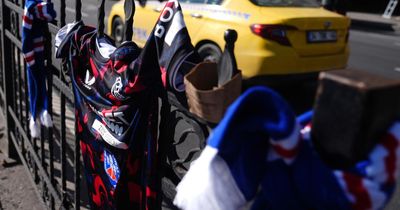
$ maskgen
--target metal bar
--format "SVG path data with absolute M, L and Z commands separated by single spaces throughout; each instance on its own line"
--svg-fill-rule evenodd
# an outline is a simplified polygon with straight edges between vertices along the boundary
M 10 105 L 14 108 L 18 107 L 16 106 L 17 100 L 15 100 L 16 98 L 15 84 L 17 79 L 16 74 L 17 73 L 16 68 L 16 64 L 15 59 L 14 59 L 16 54 L 15 53 L 15 47 L 11 47 L 10 52 L 9 52 L 12 56 L 10 63 L 10 68 L 11 72 L 9 73 L 11 76 L 10 80 L 13 82 L 9 84 L 10 90 L 12 90 L 10 93 L 12 97 L 11 103 L 9 103 L 9 107 Z
M 135 12 L 135 5 L 134 0 L 125 0 L 124 3 L 125 20 L 124 27 L 124 36 L 123 40 L 126 41 L 132 41 L 133 29 L 133 20 Z
M 98 9 L 98 14 L 97 33 L 97 37 L 103 37 L 104 35 L 104 19 L 105 13 L 104 8 L 105 0 L 99 0 L 100 2 Z
M 22 77 L 24 69 L 22 68 L 21 67 L 22 62 L 24 62 L 21 58 L 21 53 L 18 49 L 17 64 L 18 62 L 18 79 L 17 90 L 19 93 L 18 99 L 19 103 L 19 113 L 20 117 L 19 118 L 21 122 L 25 122 L 22 124 L 26 125 L 24 126 L 28 131 L 26 120 L 24 119 L 23 110 L 23 99 L 22 101 L 23 93 L 22 89 L 23 79 Z
M 80 21 L 82 17 L 81 11 L 81 7 L 82 5 L 81 0 L 75 0 L 75 13 L 76 11 L 75 15 L 76 13 L 75 19 L 76 21 Z
M 79 210 L 81 205 L 80 202 L 80 152 L 80 141 L 79 139 L 75 139 L 75 155 L 74 160 L 75 178 L 74 176 L 75 190 L 74 198 L 75 204 L 75 210 Z M 80 21 L 82 17 L 81 10 L 81 0 L 75 0 L 75 9 L 76 13 L 75 19 L 76 21 Z M 73 101 L 72 93 L 70 97 L 72 103 Z M 75 119 L 75 131 L 77 125 Z M 104 10 L 104 0 L 103 1 L 102 5 Z M 61 77 L 62 75 L 62 69 L 60 72 Z M 103 23 L 103 29 L 104 27 L 104 21 Z M 103 14 L 103 18 L 104 20 L 104 16 Z
M 7 38 L 10 39 L 11 42 L 17 47 L 18 47 L 18 49 L 22 50 L 22 42 L 9 31 L 10 30 L 5 29 L 5 33 L 4 33 Z M 12 49 L 10 48 L 12 47 L 8 48 L 8 49 Z M 10 54 L 9 52 L 6 53 Z
M 2 89 L 0 87 L 0 97 L 3 102 L 5 99 L 5 95 Z
M 75 171 L 75 209 L 78 210 L 80 209 L 80 170 L 80 141 L 81 140 L 77 139 L 75 141 L 75 159 L 74 163 Z M 77 120 L 75 120 L 75 129 L 76 131 L 77 121 Z
M 28 120 L 29 116 L 29 112 L 28 105 L 29 107 L 28 94 L 28 86 L 27 75 L 27 71 L 24 70 L 24 79 L 25 77 L 24 84 L 24 94 L 25 92 L 24 96 L 25 108 L 25 112 L 26 120 Z M 27 132 L 27 134 L 30 139 L 30 132 Z M 26 63 L 24 63 L 24 69 L 26 69 Z M 29 125 L 26 126 L 28 127 L 27 131 L 29 130 Z
M 22 16 L 24 12 L 24 9 L 16 4 L 10 1 L 6 0 L 4 0 L 4 5 L 10 9 L 18 13 L 18 15 Z
M 48 111 L 51 117 L 52 115 L 53 117 L 53 102 L 52 97 L 53 85 L 52 87 L 53 82 L 52 69 L 51 62 L 52 64 L 51 47 L 51 35 L 49 31 L 46 31 L 46 50 L 46 62 L 45 66 L 47 78 L 48 96 Z M 53 185 L 55 185 L 54 178 L 54 166 L 53 135 L 53 128 L 51 127 L 47 129 L 48 136 L 47 136 L 49 148 L 49 170 L 50 180 Z M 55 203 L 54 198 L 50 197 L 50 208 L 53 209 L 55 208 Z
M 40 141 L 40 153 L 41 163 L 44 168 L 46 168 L 47 167 L 45 161 L 45 145 L 44 140 L 45 142 L 44 126 L 41 126 L 41 138 L 39 139 Z
M 72 92 L 70 88 L 63 82 L 57 77 L 55 76 L 53 76 L 53 85 L 65 96 L 66 96 L 70 103 L 74 104 L 74 97 Z
M 49 23 L 48 26 L 49 26 L 49 30 L 51 34 L 57 34 L 57 33 L 59 30 L 61 28 L 53 24 Z
M 66 172 L 66 147 L 66 126 L 65 119 L 66 121 L 65 112 L 65 96 L 60 92 L 61 97 L 60 98 L 61 102 L 60 103 L 60 123 L 61 121 L 60 130 L 61 150 L 61 178 L 62 182 L 61 187 L 62 185 L 62 190 L 63 194 L 66 193 L 66 181 L 67 177 Z
M 65 115 L 65 96 L 61 90 L 60 93 L 60 136 L 61 146 L 60 150 L 61 170 L 61 187 L 63 199 L 66 195 L 67 191 L 66 183 L 67 179 L 67 176 L 66 171 L 67 173 L 66 162 L 67 158 L 66 157 L 66 133 L 65 128 L 66 130 Z M 64 0 L 60 0 L 60 18 L 59 25 L 57 25 L 61 28 L 66 24 L 65 21 L 66 16 L 65 11 L 66 5 Z M 61 79 L 60 83 L 64 82 L 63 78 L 62 69 L 59 72 L 59 78 Z M 55 78 L 53 81 L 56 80 Z
M 60 0 L 60 18 L 59 25 L 57 25 L 61 28 L 65 25 L 65 21 L 66 17 L 65 9 L 66 7 L 65 0 Z
M 37 156 L 36 152 L 33 148 L 32 144 L 29 140 L 26 134 L 27 133 L 21 132 L 21 134 L 26 145 L 28 151 L 32 156 L 36 166 L 37 166 L 40 176 L 44 178 L 43 181 L 45 181 L 51 194 L 55 198 L 56 202 L 61 202 L 60 197 L 54 187 L 51 183 L 49 177 L 48 177 L 45 169 L 41 166 L 39 157 Z M 12 108 L 13 107 L 8 107 L 8 112 L 14 121 L 16 126 L 18 130 L 23 130 L 23 129 L 16 116 Z
M 2 72 L 4 84 L 3 82 L 3 89 L 5 97 L 4 104 L 4 110 L 7 110 L 8 104 L 12 99 L 9 93 L 12 91 L 11 87 L 12 80 L 9 79 L 11 75 L 6 73 L 10 66 L 10 62 L 12 59 L 11 54 L 7 50 L 11 49 L 11 42 L 8 40 L 6 40 L 5 31 L 10 23 L 10 13 L 8 8 L 3 5 L 8 1 L 1 0 L 0 2 L 1 18 L 0 16 L 1 22 L 1 30 L 2 32 L 0 36 L 2 44 L 1 52 L 2 60 L 2 66 L 3 72 Z M 9 158 L 18 159 L 18 154 L 15 148 L 9 140 L 6 145 L 2 145 L 5 153 Z M 11 130 L 15 127 L 12 123 L 10 113 L 6 112 L 5 119 L 5 126 L 7 134 L 9 135 Z
M 45 170 L 46 175 L 48 175 L 47 172 L 46 168 L 47 168 L 45 161 L 45 146 L 44 142 L 45 138 L 44 131 L 44 126 L 41 126 L 40 131 L 41 129 L 41 135 L 39 140 L 40 142 L 40 155 L 41 165 Z M 42 199 L 45 200 L 45 191 L 46 193 L 45 186 L 46 188 L 45 183 L 44 181 L 39 182 L 41 183 L 42 195 Z M 45 177 L 39 177 L 40 180 L 44 178 Z M 50 181 L 51 183 L 51 180 Z

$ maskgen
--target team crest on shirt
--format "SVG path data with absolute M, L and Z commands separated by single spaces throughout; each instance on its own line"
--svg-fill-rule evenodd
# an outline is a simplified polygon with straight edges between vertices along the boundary
M 112 186 L 115 188 L 119 179 L 120 175 L 120 170 L 118 166 L 118 164 L 113 154 L 112 154 L 108 151 L 105 148 L 104 153 L 104 168 L 109 178 L 109 180 Z
M 122 91 L 123 85 L 121 77 L 117 77 L 113 85 L 111 90 L 111 94 L 115 97 L 120 100 L 125 100 L 125 98 L 120 92 Z

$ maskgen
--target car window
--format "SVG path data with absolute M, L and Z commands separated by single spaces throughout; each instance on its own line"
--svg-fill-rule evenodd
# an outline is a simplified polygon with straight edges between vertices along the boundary
M 205 0 L 187 0 L 185 1 L 181 1 L 179 2 L 192 3 L 204 3 L 207 1 Z
M 178 2 L 183 3 L 191 3 L 206 4 L 218 5 L 222 3 L 223 0 L 181 0 Z M 148 0 L 151 1 L 153 0 Z M 156 0 L 158 1 L 160 0 Z M 165 1 L 167 0 L 163 0 Z
M 222 3 L 222 0 L 207 0 L 206 4 L 207 2 L 207 4 L 218 5 Z
M 298 7 L 318 7 L 321 5 L 315 0 L 251 0 L 253 3 L 259 6 L 279 6 Z

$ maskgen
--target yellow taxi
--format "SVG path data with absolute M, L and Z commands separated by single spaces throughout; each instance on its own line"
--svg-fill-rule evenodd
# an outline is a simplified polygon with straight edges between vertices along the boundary
M 245 78 L 261 76 L 283 75 L 318 72 L 324 70 L 336 69 L 345 67 L 349 56 L 348 41 L 350 21 L 347 17 L 323 9 L 316 0 L 180 0 L 186 24 L 193 44 L 204 60 L 217 61 L 225 44 L 223 35 L 226 29 L 235 29 L 238 33 L 238 39 L 235 45 L 235 54 L 238 64 Z M 165 3 L 157 0 L 148 0 L 145 6 L 136 5 L 133 40 L 140 46 L 144 45 Z M 113 5 L 108 21 L 108 33 L 118 41 L 122 41 L 124 12 L 123 0 Z

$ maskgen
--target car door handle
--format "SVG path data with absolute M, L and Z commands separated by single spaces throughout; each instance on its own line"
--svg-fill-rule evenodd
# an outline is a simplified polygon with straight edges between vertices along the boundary
M 155 12 L 159 12 L 157 13 L 161 12 L 162 8 L 160 7 L 157 7 L 153 8 L 154 13 Z
M 191 13 L 191 17 L 196 18 L 202 18 L 203 16 L 201 14 L 197 13 Z

